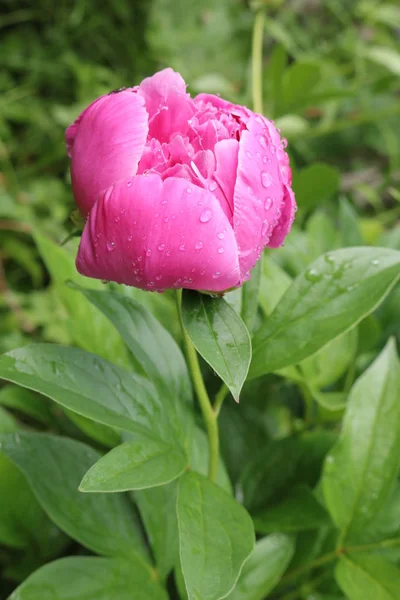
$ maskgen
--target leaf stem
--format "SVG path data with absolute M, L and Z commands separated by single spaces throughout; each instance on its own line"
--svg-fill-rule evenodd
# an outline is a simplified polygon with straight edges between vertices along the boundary
M 263 35 L 265 19 L 265 10 L 262 8 L 256 12 L 254 20 L 252 43 L 252 102 L 254 111 L 260 114 L 264 113 L 263 112 L 262 83 L 262 65 Z
M 216 416 L 217 418 L 219 414 L 223 403 L 229 391 L 229 390 L 225 383 L 223 383 L 220 388 L 217 394 L 216 395 L 213 409 Z
M 176 300 L 178 313 L 183 336 L 184 349 L 193 385 L 195 391 L 199 402 L 205 425 L 207 430 L 209 447 L 209 462 L 208 475 L 210 480 L 215 482 L 217 476 L 219 453 L 219 436 L 217 420 L 217 415 L 214 411 L 204 383 L 196 351 L 194 346 L 184 326 L 182 316 L 182 290 L 176 290 Z

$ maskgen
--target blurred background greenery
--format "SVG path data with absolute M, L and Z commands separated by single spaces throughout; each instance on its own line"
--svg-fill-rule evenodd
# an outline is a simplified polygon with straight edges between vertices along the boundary
M 264 113 L 275 120 L 288 139 L 299 211 L 295 227 L 284 248 L 274 253 L 274 262 L 268 262 L 261 283 L 261 310 L 268 315 L 288 281 L 324 251 L 338 247 L 367 244 L 400 248 L 400 9 L 397 0 L 267 0 L 256 2 L 241 0 L 117 0 L 102 4 L 95 0 L 0 0 L 0 26 L 2 42 L 0 61 L 0 352 L 17 347 L 33 339 L 84 345 L 69 325 L 75 302 L 57 287 L 61 261 L 69 275 L 62 280 L 73 276 L 73 240 L 61 245 L 75 229 L 69 214 L 74 209 L 63 137 L 65 128 L 91 100 L 112 89 L 135 84 L 158 69 L 169 66 L 181 72 L 193 94 L 202 91 L 216 92 L 238 103 L 251 105 L 251 54 L 254 13 L 261 8 L 265 9 L 263 76 Z M 340 378 L 351 363 L 349 384 L 378 351 L 391 332 L 400 337 L 400 287 L 396 288 L 377 314 L 367 319 L 359 332 L 357 361 L 353 344 L 339 373 L 321 376 L 320 388 Z M 62 539 L 38 550 L 35 546 L 26 562 L 16 567 L 15 556 L 0 548 L 0 565 L 8 581 L 18 581 L 52 554 Z M 146 302 L 170 326 L 168 297 L 147 294 Z M 270 407 L 268 427 L 274 437 L 273 419 L 282 426 L 282 405 Z M 12 427 L 10 414 L 0 413 L 3 430 Z M 235 478 L 235 458 L 226 447 L 231 476 Z M 29 415 L 49 427 L 49 415 Z M 252 422 L 260 421 L 255 408 L 245 417 Z M 322 356 L 318 369 L 328 368 L 329 356 Z

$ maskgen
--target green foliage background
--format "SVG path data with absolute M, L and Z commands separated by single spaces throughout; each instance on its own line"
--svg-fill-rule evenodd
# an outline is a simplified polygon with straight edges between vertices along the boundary
M 288 140 L 299 210 L 294 228 L 284 247 L 266 254 L 260 278 L 260 295 L 254 330 L 265 327 L 253 343 L 256 358 L 263 337 L 275 334 L 264 325 L 293 279 L 305 271 L 309 283 L 319 284 L 312 263 L 323 253 L 356 246 L 380 247 L 400 252 L 400 9 L 396 0 L 259 0 L 117 0 L 104 4 L 91 0 L 0 1 L 1 50 L 0 57 L 0 352 L 5 352 L 34 342 L 53 342 L 96 353 L 124 368 L 131 365 L 132 356 L 104 315 L 78 291 L 64 285 L 67 279 L 92 290 L 107 289 L 143 304 L 180 342 L 179 324 L 171 294 L 155 295 L 85 280 L 76 274 L 73 262 L 77 239 L 70 215 L 74 209 L 63 137 L 65 128 L 92 99 L 109 90 L 136 83 L 159 68 L 170 66 L 182 73 L 192 93 L 208 91 L 251 106 L 251 42 L 254 11 L 265 5 L 263 78 L 264 114 L 274 119 Z M 378 375 L 365 380 L 379 353 L 383 371 L 394 364 L 395 345 L 385 346 L 390 335 L 400 343 L 400 287 L 397 282 L 377 310 L 312 356 L 294 353 L 291 361 L 277 365 L 269 375 L 253 361 L 253 378 L 244 385 L 239 408 L 227 397 L 220 416 L 224 488 L 233 488 L 255 520 L 257 534 L 279 536 L 264 539 L 257 548 L 262 563 L 264 552 L 272 571 L 264 582 L 254 565 L 252 585 L 241 582 L 232 599 L 375 600 L 400 599 L 400 545 L 386 542 L 400 537 L 400 498 L 398 486 L 399 386 L 391 380 L 382 384 L 392 386 L 377 423 L 378 437 L 363 422 L 369 390 L 379 383 Z M 81 538 L 43 512 L 21 474 L 4 454 L 0 454 L 0 596 L 2 600 L 36 568 L 56 558 L 104 551 L 101 546 Z M 121 442 L 120 432 L 56 405 L 38 394 L 8 384 L 0 389 L 0 433 L 35 430 L 75 438 L 103 453 Z M 175 557 L 165 557 L 156 538 L 161 525 L 152 530 L 149 506 L 163 501 L 144 490 L 134 493 L 162 578 L 176 564 Z M 343 533 L 340 542 L 356 548 L 374 543 L 373 554 L 354 553 L 339 560 L 335 577 L 331 562 L 317 561 L 335 551 L 336 528 Z M 353 479 L 382 497 L 365 496 L 361 507 L 346 488 Z M 377 285 L 374 279 L 359 298 L 360 318 L 375 308 L 366 306 Z M 184 597 L 179 571 L 167 581 L 170 598 Z M 353 464 L 349 459 L 353 446 L 360 448 L 371 438 L 371 449 Z M 246 301 L 241 292 L 231 292 L 226 299 L 239 313 Z M 148 597 L 161 598 L 147 575 L 140 584 Z M 363 460 L 374 469 L 374 479 L 365 481 L 357 469 Z M 217 381 L 204 362 L 203 368 L 209 390 L 217 392 Z M 206 453 L 202 430 L 198 428 L 198 456 Z M 323 460 L 343 429 L 343 436 L 323 465 Z M 378 493 L 373 486 L 381 475 L 384 481 Z M 88 573 L 98 568 L 86 557 Z M 121 521 L 121 545 L 128 544 Z M 385 292 L 397 279 L 387 276 Z M 374 516 L 363 521 L 362 510 Z M 380 571 L 371 585 L 370 573 Z M 327 321 L 321 320 L 321 330 L 327 331 Z M 114 590 L 116 600 L 126 597 Z M 351 511 L 358 517 L 347 522 Z

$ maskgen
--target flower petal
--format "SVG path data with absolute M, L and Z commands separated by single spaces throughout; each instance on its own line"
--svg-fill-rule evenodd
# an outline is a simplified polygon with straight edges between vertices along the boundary
M 238 163 L 239 142 L 233 139 L 221 140 L 216 144 L 214 150 L 216 161 L 216 169 L 214 174 L 214 178 L 218 185 L 222 193 L 222 199 L 220 199 L 221 204 L 231 223 L 233 222 L 234 198 L 234 193 Z
M 167 68 L 150 77 L 143 80 L 138 88 L 138 95 L 144 97 L 146 108 L 149 114 L 149 133 L 151 137 L 155 137 L 161 142 L 169 142 L 173 134 L 178 132 L 183 136 L 189 128 L 188 121 L 193 115 L 195 111 L 194 104 L 186 90 L 186 85 L 181 75 L 175 72 L 171 68 Z
M 136 174 L 138 164 L 144 148 L 148 131 L 148 118 L 143 99 L 131 90 L 126 90 L 101 97 L 86 109 L 74 124 L 67 131 L 66 137 L 71 149 L 71 175 L 74 194 L 77 203 L 82 213 L 86 215 L 95 203 L 100 192 L 106 189 L 117 181 Z
M 149 290 L 172 288 L 184 288 L 215 291 L 222 291 L 238 284 L 240 279 L 237 248 L 233 230 L 215 197 L 207 190 L 177 178 L 171 177 L 164 181 L 155 173 L 126 179 L 109 188 L 106 192 L 101 194 L 91 212 L 83 233 L 77 260 L 77 268 L 81 274 L 91 277 L 110 280 Z
M 282 204 L 285 188 L 282 179 L 281 171 L 276 149 L 269 135 L 263 119 L 259 116 L 253 116 L 249 120 L 240 140 L 237 176 L 234 194 L 234 226 L 239 252 L 239 259 L 242 279 L 246 278 L 260 256 L 262 250 L 269 242 L 273 231 L 281 216 Z M 276 240 L 281 238 L 277 235 Z
M 284 195 L 280 218 L 279 219 L 277 224 L 273 230 L 272 234 L 267 246 L 271 248 L 275 248 L 280 247 L 283 243 L 292 226 L 297 208 L 295 200 L 295 196 L 292 190 L 289 186 L 285 186 L 284 191 Z

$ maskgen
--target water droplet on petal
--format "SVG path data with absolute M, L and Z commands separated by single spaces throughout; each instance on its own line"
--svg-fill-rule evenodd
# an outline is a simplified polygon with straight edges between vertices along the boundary
M 201 213 L 200 218 L 199 218 L 202 223 L 206 223 L 210 221 L 212 217 L 212 212 L 211 210 L 207 208 Z
M 163 251 L 165 248 L 165 244 L 161 244 L 157 246 L 157 248 L 159 251 Z
M 219 233 L 217 237 L 221 240 L 224 239 L 224 233 L 222 232 L 220 233 Z
M 187 188 L 187 190 L 186 190 L 188 194 L 191 194 L 192 193 L 192 189 L 191 188 Z
M 162 275 L 158 275 L 154 278 L 158 281 L 160 281 L 162 277 Z
M 118 216 L 117 215 L 114 219 L 115 223 L 118 223 L 120 221 L 120 217 Z
M 142 256 L 138 256 L 137 261 L 140 262 L 142 261 Z
M 195 248 L 197 250 L 201 250 L 203 247 L 203 243 L 202 241 L 198 241 L 197 243 L 196 241 Z
M 373 259 L 375 260 L 372 260 L 371 264 L 374 266 L 379 266 L 379 264 L 380 264 L 378 259 Z
M 216 271 L 213 275 L 213 278 L 216 279 L 220 277 L 221 273 L 217 271 L 217 273 Z
M 271 175 L 265 171 L 261 173 L 261 180 L 262 184 L 265 188 L 269 188 L 271 185 L 273 180 Z
M 261 230 L 262 237 L 265 237 L 269 229 L 269 224 L 268 220 L 264 220 L 262 226 L 262 232 Z
M 109 243 L 108 241 L 106 248 L 107 246 L 107 251 L 111 252 L 115 250 L 115 242 L 111 241 Z
M 265 149 L 267 149 L 267 143 L 264 136 L 260 136 L 259 139 L 260 145 Z
M 272 198 L 268 197 L 265 201 L 264 207 L 266 211 L 270 210 L 270 209 L 272 205 Z
M 150 257 L 152 252 L 151 253 L 151 249 L 147 249 L 146 252 L 146 256 L 149 257 Z
M 246 154 L 248 158 L 252 158 L 252 154 L 251 152 L 247 150 L 246 153 Z
M 165 217 L 164 219 L 164 223 L 165 221 L 166 223 L 169 221 L 169 217 Z
M 181 244 L 179 247 L 180 252 L 181 251 L 185 251 L 185 244 Z
M 162 206 L 163 205 L 166 205 L 167 204 L 167 200 L 165 199 L 161 201 Z
M 129 236 L 128 237 L 128 242 L 131 242 L 133 238 L 133 236 L 131 235 Z
M 220 254 L 224 253 L 224 249 L 225 248 L 221 247 L 218 249 L 218 253 Z
M 131 187 L 132 185 L 132 181 L 128 181 L 127 183 L 127 187 Z
M 212 192 L 216 190 L 218 186 L 216 182 L 215 181 L 211 181 L 213 182 L 210 182 L 209 186 L 209 190 Z

